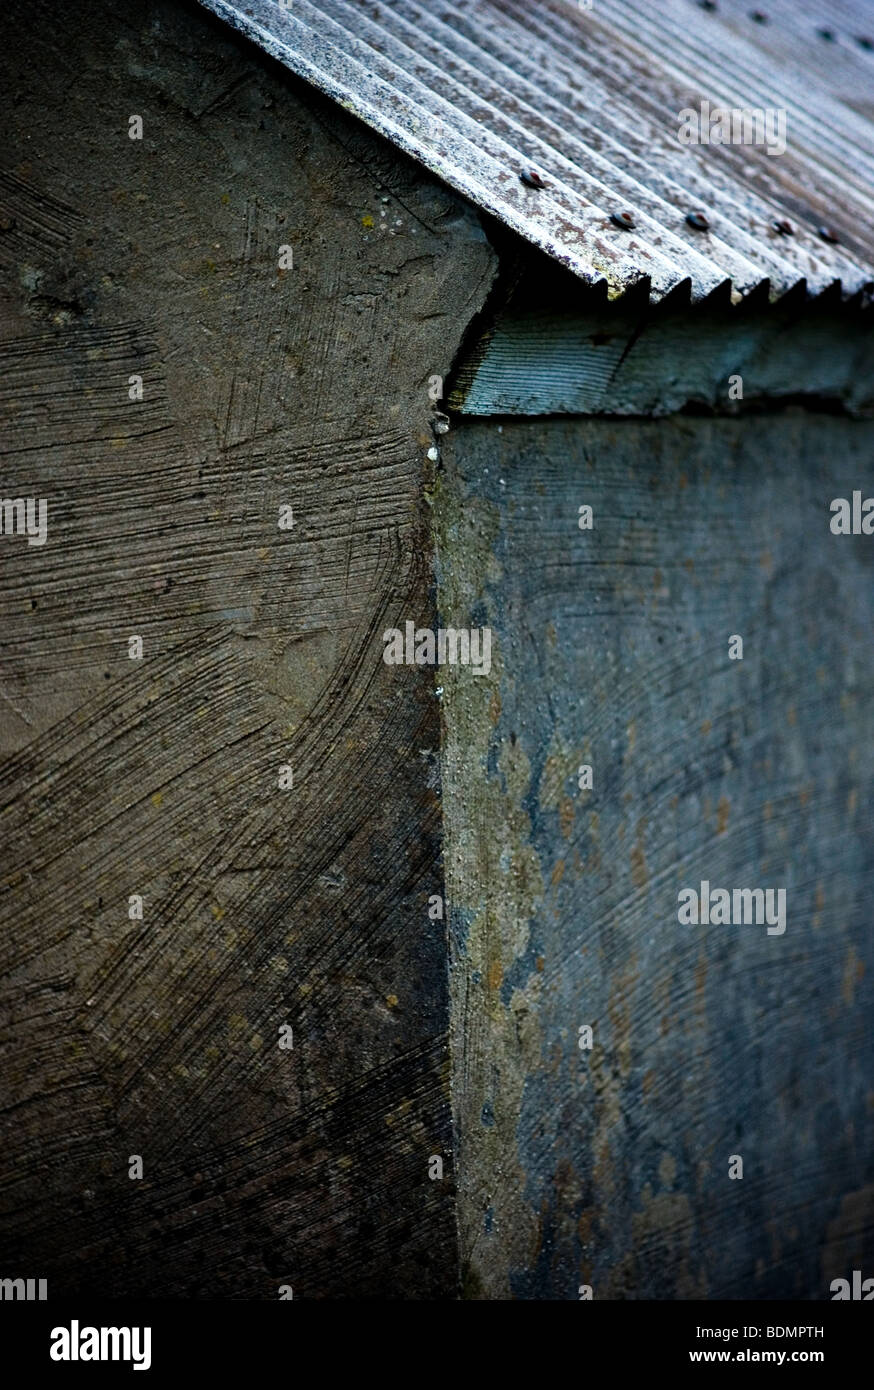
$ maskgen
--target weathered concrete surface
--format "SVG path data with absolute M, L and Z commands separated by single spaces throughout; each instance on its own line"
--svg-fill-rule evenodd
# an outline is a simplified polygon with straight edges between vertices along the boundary
M 680 417 L 662 421 L 460 421 L 447 437 L 435 506 L 441 623 L 492 627 L 496 646 L 490 678 L 451 668 L 443 675 L 445 860 L 451 910 L 453 1071 L 461 1236 L 467 1297 L 576 1299 L 583 1283 L 599 1298 L 829 1297 L 829 1280 L 874 1265 L 874 945 L 872 941 L 874 725 L 872 538 L 831 535 L 829 501 L 858 487 L 873 496 L 871 426 L 797 410 L 739 420 Z M 706 878 L 715 886 L 788 888 L 786 934 L 769 936 L 764 926 L 680 926 L 677 892 Z M 595 1033 L 591 1053 L 578 1048 L 578 1029 L 588 1023 Z M 728 660 L 730 635 L 743 635 L 744 660 Z M 593 766 L 594 790 L 579 790 L 579 765 Z M 578 529 L 580 505 L 594 507 L 594 530 Z M 728 1179 L 731 1155 L 743 1157 L 743 1181 Z
M 430 614 L 431 561 L 422 517 L 432 373 L 444 373 L 490 281 L 494 259 L 475 214 L 358 125 L 235 40 L 196 6 L 104 0 L 11 0 L 0 11 L 0 77 L 6 120 L 0 199 L 0 395 L 4 494 L 48 499 L 48 544 L 2 536 L 2 817 L 0 1273 L 48 1276 L 50 1293 L 274 1298 L 283 1282 L 299 1297 L 441 1297 L 455 1293 L 457 1268 L 448 1088 L 446 955 L 443 923 L 428 920 L 427 897 L 440 890 L 437 708 L 430 673 L 382 665 L 383 627 Z M 445 1157 L 445 1181 L 428 1181 L 429 1155 Z M 293 1025 L 294 1052 L 277 1050 L 279 1024 Z M 128 377 L 144 376 L 144 402 L 128 402 Z M 294 270 L 277 272 L 279 245 L 293 246 Z M 295 529 L 278 530 L 279 504 L 293 505 Z M 129 895 L 145 898 L 144 921 L 128 919 Z M 143 116 L 144 141 L 128 139 L 129 115 Z M 128 660 L 130 635 L 143 636 L 144 660 Z M 293 766 L 294 790 L 278 790 L 280 765 Z M 129 1156 L 142 1155 L 144 1179 L 128 1178 Z

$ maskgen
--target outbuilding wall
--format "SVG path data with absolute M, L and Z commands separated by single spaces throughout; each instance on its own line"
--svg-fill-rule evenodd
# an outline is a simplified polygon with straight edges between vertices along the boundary
M 439 715 L 429 672 L 383 664 L 383 628 L 430 614 L 434 588 L 424 498 L 431 433 L 428 376 L 445 373 L 490 280 L 494 258 L 475 214 L 374 135 L 243 43 L 193 3 L 11 0 L 0 11 L 0 74 L 5 124 L 0 195 L 0 378 L 4 495 L 48 500 L 46 545 L 2 536 L 2 814 L 0 1274 L 48 1277 L 49 1293 L 276 1299 L 282 1285 L 299 1297 L 442 1297 L 456 1292 L 457 1260 L 448 1069 L 445 922 L 428 918 L 428 897 L 440 893 Z M 430 1156 L 443 1158 L 444 1180 L 429 1179 Z M 142 116 L 143 140 L 129 139 L 130 116 Z M 280 506 L 292 506 L 293 529 L 279 530 Z M 143 659 L 129 659 L 129 637 L 142 637 Z
M 743 418 L 459 420 L 447 439 L 437 512 L 440 623 L 492 628 L 491 672 L 456 666 L 443 672 L 445 857 L 451 910 L 453 1086 L 460 1180 L 460 1231 L 468 1297 L 577 1299 L 582 1285 L 596 1298 L 828 1298 L 830 1280 L 874 1265 L 873 946 L 872 942 L 874 721 L 872 537 L 832 534 L 830 502 L 871 481 L 871 424 L 792 408 Z M 677 894 L 706 880 L 715 888 L 786 888 L 786 927 L 680 924 Z M 731 637 L 743 637 L 743 659 L 729 659 Z M 580 529 L 580 506 L 592 507 L 592 529 Z M 581 789 L 581 766 L 592 768 L 592 790 Z

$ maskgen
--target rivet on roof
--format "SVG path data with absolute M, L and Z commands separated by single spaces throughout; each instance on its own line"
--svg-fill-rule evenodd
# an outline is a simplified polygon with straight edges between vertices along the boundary
M 625 211 L 621 213 L 614 212 L 610 214 L 610 221 L 616 226 L 622 229 L 629 230 L 633 229 L 636 225 L 635 219 L 630 212 Z
M 765 24 L 769 23 L 767 14 L 757 9 L 750 12 L 750 18 L 755 22 L 759 24 Z
M 537 171 L 533 169 L 527 169 L 521 171 L 519 175 L 521 181 L 527 186 L 537 189 L 542 189 L 547 186 Z
M 835 42 L 835 35 L 834 31 L 828 28 L 823 27 L 816 30 L 819 37 L 828 42 Z
M 709 222 L 706 216 L 700 212 L 689 212 L 686 216 L 686 221 L 689 226 L 696 230 L 705 231 L 709 230 Z
M 771 223 L 772 229 L 782 235 L 794 235 L 794 229 L 791 223 L 785 219 L 778 219 Z
M 839 237 L 835 231 L 829 227 L 825 226 L 818 227 L 818 235 L 825 241 L 831 244 L 835 244 L 839 243 Z

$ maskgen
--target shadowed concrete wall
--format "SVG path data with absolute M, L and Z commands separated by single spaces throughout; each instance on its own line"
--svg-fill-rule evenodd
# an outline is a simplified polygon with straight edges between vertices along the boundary
M 829 1280 L 874 1265 L 874 1119 L 870 905 L 874 874 L 871 815 L 874 733 L 872 538 L 831 535 L 829 502 L 870 482 L 871 426 L 799 410 L 747 419 L 464 421 L 447 437 L 437 510 L 439 611 L 443 625 L 491 625 L 495 646 L 490 677 L 460 667 L 443 672 L 445 856 L 451 912 L 453 1068 L 461 1236 L 467 1296 L 572 1299 L 589 1283 L 595 1298 L 829 1297 Z M 706 880 L 727 888 L 787 888 L 786 934 L 769 936 L 765 926 L 679 925 L 678 891 Z M 728 660 L 730 635 L 744 637 L 744 660 Z M 578 529 L 580 505 L 594 507 L 594 530 Z M 579 790 L 579 765 L 593 766 L 593 790 Z M 579 1050 L 578 1029 L 592 1025 L 592 1051 Z M 743 1157 L 743 1180 L 729 1180 L 730 1156 Z
M 448 1089 L 445 925 L 428 920 L 428 895 L 441 892 L 437 707 L 429 673 L 382 664 L 382 629 L 430 614 L 431 562 L 422 518 L 432 373 L 445 373 L 490 280 L 494 260 L 475 214 L 364 129 L 184 4 L 12 1 L 0 13 L 0 86 L 6 95 L 5 167 L 0 180 L 0 359 L 4 495 L 48 499 L 47 544 L 2 537 L 2 817 L 0 1273 L 48 1276 L 49 1292 L 274 1298 L 284 1282 L 300 1297 L 440 1297 L 456 1292 L 457 1265 Z M 429 1155 L 445 1158 L 445 1181 L 428 1181 Z M 277 272 L 279 245 L 293 246 L 294 270 Z M 281 1023 L 292 1024 L 294 1051 L 277 1050 Z M 130 375 L 143 375 L 144 401 L 128 401 Z M 294 530 L 278 530 L 280 504 L 293 506 Z M 143 116 L 144 140 L 128 139 L 129 115 Z M 143 637 L 143 661 L 128 659 L 128 636 Z M 144 897 L 144 920 L 128 918 L 131 894 Z M 280 766 L 293 767 L 293 791 L 278 790 Z M 142 1155 L 144 1179 L 128 1178 L 129 1156 Z

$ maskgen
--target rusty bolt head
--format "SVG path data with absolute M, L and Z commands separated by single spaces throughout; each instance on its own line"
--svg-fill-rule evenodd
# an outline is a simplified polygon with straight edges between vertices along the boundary
M 0 232 L 6 232 L 11 230 L 16 226 L 16 222 L 15 218 L 7 215 L 0 215 Z
M 700 212 L 689 212 L 686 216 L 686 221 L 689 226 L 696 230 L 703 231 L 707 231 L 710 225 L 706 216 Z
M 629 211 L 618 213 L 614 212 L 610 214 L 610 220 L 613 225 L 625 230 L 632 230 L 636 225 L 635 218 Z
M 520 172 L 519 176 L 521 181 L 527 186 L 537 189 L 543 189 L 547 186 L 538 172 L 534 169 L 525 169 Z
M 818 233 L 821 238 L 828 243 L 833 244 L 839 243 L 839 236 L 833 229 L 827 226 L 822 226 L 818 228 Z
M 791 223 L 785 219 L 778 219 L 771 222 L 772 229 L 782 235 L 787 236 L 794 235 L 794 229 Z

